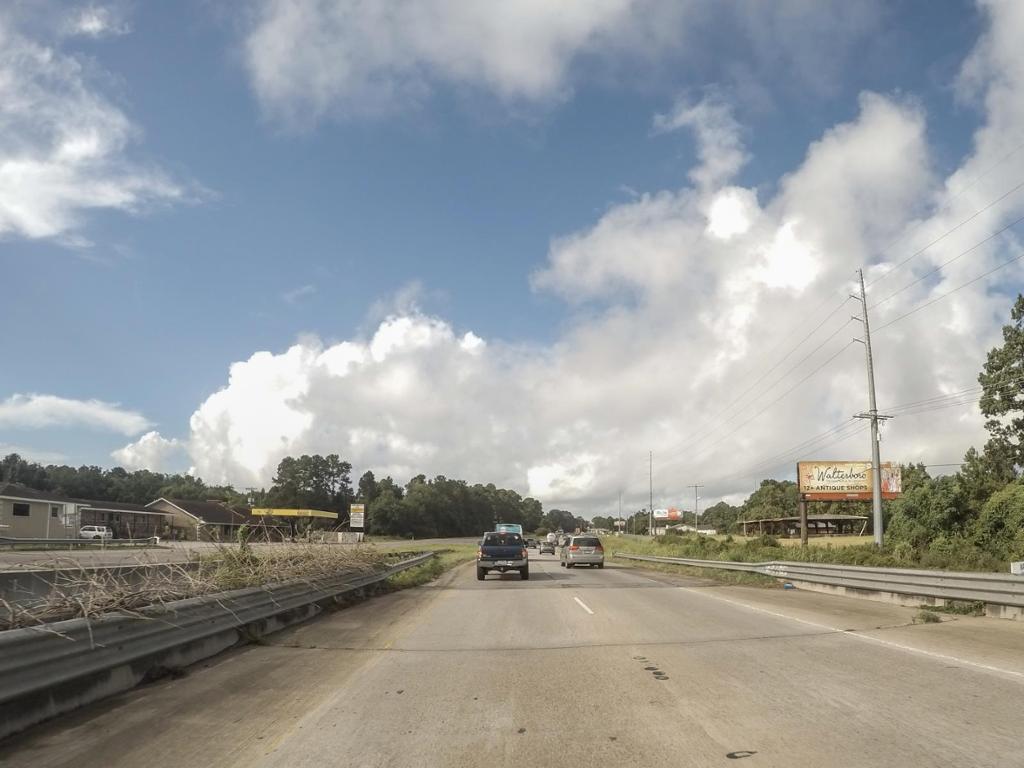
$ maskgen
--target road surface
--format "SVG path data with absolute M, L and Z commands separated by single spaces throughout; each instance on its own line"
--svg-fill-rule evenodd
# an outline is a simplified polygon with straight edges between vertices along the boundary
M 1024 695 L 1024 624 L 990 619 L 957 619 L 938 624 L 910 625 L 911 609 L 808 592 L 719 585 L 625 568 L 562 570 L 552 556 L 533 557 L 531 580 L 493 575 L 481 584 L 468 566 L 453 571 L 432 585 L 381 597 L 274 635 L 263 645 L 240 648 L 193 668 L 183 677 L 148 685 L 35 728 L 0 746 L 0 764 L 9 768 L 89 768 L 197 766 L 283 767 L 344 766 L 710 766 L 975 767 L 1024 765 L 1021 705 Z

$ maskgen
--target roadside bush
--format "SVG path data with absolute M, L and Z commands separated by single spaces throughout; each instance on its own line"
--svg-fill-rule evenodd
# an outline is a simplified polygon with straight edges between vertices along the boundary
M 1024 484 L 1017 482 L 1006 487 L 992 495 L 982 508 L 981 512 L 973 527 L 972 534 L 973 543 L 978 547 L 994 554 L 999 558 L 1009 560 L 1024 557 Z

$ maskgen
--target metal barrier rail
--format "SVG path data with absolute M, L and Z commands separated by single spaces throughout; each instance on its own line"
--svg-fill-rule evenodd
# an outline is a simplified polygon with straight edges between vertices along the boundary
M 0 547 L 24 545 L 35 546 L 57 546 L 70 548 L 77 546 L 99 546 L 103 547 L 113 545 L 154 545 L 159 543 L 159 538 L 155 537 L 124 539 L 105 539 L 93 538 L 89 539 L 81 538 L 72 539 L 22 538 L 0 537 Z
M 348 573 L 329 580 L 285 583 L 244 589 L 176 601 L 142 610 L 137 616 L 111 614 L 94 620 L 75 619 L 0 632 L 0 738 L 82 705 L 134 687 L 155 670 L 179 668 L 214 655 L 248 638 L 257 637 L 319 613 L 321 602 L 376 584 L 434 557 L 430 551 L 402 561 L 383 570 L 363 575 Z
M 1024 608 L 1024 577 L 1008 574 L 923 570 L 777 561 L 750 563 L 628 554 L 615 552 L 614 557 L 633 560 L 667 563 L 694 567 L 722 569 L 751 572 L 792 581 L 827 585 L 867 591 L 882 592 L 947 600 L 965 601 Z

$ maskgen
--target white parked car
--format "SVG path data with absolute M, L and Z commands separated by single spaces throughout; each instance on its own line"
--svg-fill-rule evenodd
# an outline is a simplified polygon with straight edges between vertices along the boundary
M 79 538 L 86 539 L 105 540 L 113 538 L 113 532 L 109 527 L 97 525 L 87 525 L 81 527 L 79 533 Z

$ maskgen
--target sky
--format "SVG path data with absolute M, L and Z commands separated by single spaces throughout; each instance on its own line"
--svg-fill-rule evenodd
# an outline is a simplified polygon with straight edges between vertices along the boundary
M 648 505 L 691 506 L 692 484 L 703 484 L 701 505 L 742 499 L 764 477 L 791 478 L 798 459 L 869 457 L 865 423 L 851 418 L 868 408 L 856 275 L 865 270 L 880 411 L 896 415 L 883 429 L 882 460 L 952 466 L 986 435 L 977 405 L 977 375 L 1024 281 L 1019 219 L 1024 212 L 1024 5 L 1014 2 L 683 2 L 672 0 L 364 3 L 353 0 L 256 0 L 250 3 L 16 2 L 0 7 L 0 321 L 5 330 L 0 368 L 0 449 L 40 461 L 192 472 L 213 483 L 266 487 L 283 456 L 327 452 L 402 482 L 420 472 L 502 485 L 589 517 Z

